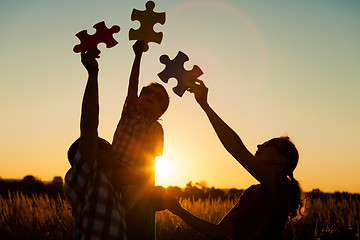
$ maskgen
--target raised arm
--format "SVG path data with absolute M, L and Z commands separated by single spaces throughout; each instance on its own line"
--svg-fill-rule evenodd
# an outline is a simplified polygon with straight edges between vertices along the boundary
M 230 128 L 217 114 L 210 106 L 207 101 L 208 89 L 201 80 L 196 80 L 196 84 L 190 87 L 189 91 L 194 93 L 196 100 L 205 112 L 213 127 L 218 137 L 222 144 L 225 148 L 244 168 L 266 188 L 272 192 L 275 190 L 276 184 L 275 174 L 272 169 L 261 162 L 254 157 L 245 146 L 240 138 L 235 131 Z
M 85 160 L 91 163 L 95 160 L 97 155 L 98 137 L 99 112 L 98 79 L 98 64 L 96 58 L 99 58 L 100 51 L 97 49 L 92 49 L 90 50 L 81 52 L 81 60 L 88 73 L 88 79 L 84 93 L 83 97 L 81 113 L 80 126 L 80 132 L 79 149 L 80 153 Z
M 132 68 L 129 80 L 128 90 L 126 102 L 127 104 L 131 104 L 132 103 L 137 99 L 138 95 L 139 76 L 140 70 L 140 64 L 143 51 L 145 46 L 143 41 L 139 40 L 133 45 L 134 54 L 135 52 L 135 57 Z

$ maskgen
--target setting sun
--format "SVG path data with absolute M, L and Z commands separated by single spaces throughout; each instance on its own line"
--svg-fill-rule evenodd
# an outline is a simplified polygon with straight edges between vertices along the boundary
M 169 161 L 166 157 L 162 156 L 158 156 L 157 158 L 156 156 L 156 169 L 155 167 L 156 176 L 158 176 L 160 177 L 169 175 L 171 172 L 171 165 Z
M 157 157 L 156 157 L 155 176 L 155 184 L 158 185 L 163 185 L 168 182 L 168 178 L 171 176 L 172 170 L 172 165 L 168 158 L 163 156 L 159 156 Z

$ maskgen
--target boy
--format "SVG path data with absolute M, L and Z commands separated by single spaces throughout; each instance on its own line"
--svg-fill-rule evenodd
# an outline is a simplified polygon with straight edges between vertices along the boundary
M 118 190 L 124 194 L 127 207 L 127 215 L 126 219 L 128 239 L 155 239 L 155 207 L 150 203 L 154 199 L 146 189 L 151 189 L 155 184 L 155 156 L 162 156 L 163 146 L 163 130 L 161 124 L 157 121 L 167 109 L 169 104 L 169 96 L 163 86 L 154 82 L 143 88 L 138 97 L 138 91 L 140 64 L 142 55 L 144 48 L 144 42 L 139 40 L 133 46 L 135 57 L 130 76 L 127 96 L 119 123 L 116 129 L 113 140 L 112 146 L 119 169 L 124 169 L 124 174 L 117 174 L 112 176 L 111 180 L 115 185 Z
M 98 72 L 99 68 L 96 59 L 101 52 L 97 49 L 89 49 L 81 52 L 81 60 L 88 72 L 88 79 L 83 97 L 80 124 L 80 138 L 75 141 L 68 150 L 68 158 L 72 168 L 66 173 L 64 189 L 71 206 L 74 219 L 74 239 L 103 239 L 126 240 L 125 232 L 124 209 L 121 198 L 121 194 L 114 190 L 113 184 L 109 181 L 109 177 L 114 175 L 114 162 L 110 144 L 105 140 L 98 136 L 99 115 Z

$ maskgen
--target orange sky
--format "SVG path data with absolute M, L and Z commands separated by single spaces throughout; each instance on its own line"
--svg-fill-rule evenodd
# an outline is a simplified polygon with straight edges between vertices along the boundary
M 185 65 L 186 70 L 197 64 L 205 73 L 200 77 L 209 88 L 209 101 L 213 108 L 240 136 L 251 151 L 256 152 L 256 145 L 276 136 L 287 134 L 293 139 L 300 152 L 300 162 L 294 174 L 306 192 L 318 187 L 323 191 L 337 191 L 360 192 L 358 137 L 360 133 L 360 97 L 358 93 L 360 88 L 360 50 L 359 45 L 360 3 L 356 1 L 303 1 L 299 2 L 277 1 L 167 1 L 156 1 L 155 11 L 167 13 L 165 26 L 156 25 L 154 30 L 164 32 L 163 42 L 159 45 L 150 43 L 150 49 L 144 55 L 141 67 L 140 82 L 141 86 L 153 81 L 160 81 L 156 75 L 164 69 L 158 58 L 165 53 L 172 59 L 181 50 L 191 58 Z M 132 46 L 133 42 L 128 40 L 128 29 L 138 27 L 139 23 L 130 21 L 132 8 L 143 9 L 146 1 L 113 1 L 104 4 L 98 1 L 76 2 L 47 2 L 10 1 L 1 4 L 0 13 L 1 49 L 2 57 L 0 61 L 1 71 L 0 106 L 2 110 L 0 121 L 0 177 L 5 178 L 22 178 L 26 175 L 31 174 L 43 180 L 50 180 L 55 176 L 64 176 L 69 166 L 66 157 L 67 148 L 79 135 L 80 106 L 86 79 L 86 72 L 80 62 L 80 56 L 72 52 L 72 47 L 79 43 L 74 34 L 85 28 L 92 34 L 92 25 L 104 20 L 108 26 L 118 24 L 122 29 L 115 37 L 119 43 L 115 48 L 107 49 L 101 44 L 100 73 L 100 135 L 110 141 L 118 121 L 126 92 L 127 83 L 133 58 Z M 222 147 L 204 114 L 188 92 L 181 99 L 171 91 L 177 81 L 171 80 L 165 86 L 171 96 L 171 103 L 161 122 L 165 132 L 164 160 L 169 162 L 169 174 L 156 177 L 159 184 L 184 186 L 189 181 L 197 182 L 205 180 L 209 186 L 224 188 L 245 188 L 256 182 Z

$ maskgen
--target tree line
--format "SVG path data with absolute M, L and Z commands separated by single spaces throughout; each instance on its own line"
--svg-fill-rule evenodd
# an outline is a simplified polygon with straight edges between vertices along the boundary
M 59 176 L 55 176 L 52 181 L 48 182 L 44 182 L 37 178 L 31 175 L 27 175 L 22 179 L 17 180 L 11 179 L 2 179 L 0 176 L 0 196 L 7 198 L 10 195 L 17 192 L 20 192 L 26 195 L 33 195 L 46 194 L 50 197 L 60 197 L 64 198 L 65 196 L 63 189 L 64 182 L 63 178 Z M 200 199 L 211 198 L 232 199 L 237 198 L 241 195 L 243 191 L 235 188 L 229 189 L 220 189 L 213 187 L 207 187 L 206 182 L 202 181 L 194 184 L 191 181 L 186 184 L 185 188 L 181 188 L 177 186 L 170 186 L 166 188 L 168 194 L 175 197 L 180 198 L 188 198 L 196 200 Z
M 11 179 L 2 179 L 0 176 L 0 196 L 7 198 L 16 192 L 20 192 L 26 195 L 47 195 L 54 198 L 60 197 L 65 199 L 65 195 L 63 189 L 64 179 L 60 176 L 56 176 L 49 182 L 44 182 L 37 178 L 31 175 L 27 175 L 22 179 L 17 180 Z M 208 187 L 205 181 L 198 182 L 194 183 L 191 181 L 186 184 L 185 188 L 181 188 L 177 186 L 170 186 L 166 188 L 168 194 L 178 198 L 198 200 L 201 199 L 220 199 L 224 200 L 227 199 L 236 200 L 243 193 L 244 189 L 229 188 L 231 189 L 221 189 L 213 187 Z M 339 201 L 354 199 L 360 199 L 360 194 L 354 194 L 346 192 L 341 192 L 327 193 L 323 192 L 319 189 L 314 189 L 310 192 L 306 192 L 305 194 L 307 198 L 312 200 L 319 199 L 326 202 L 330 198 Z
M 46 194 L 50 197 L 56 197 L 60 196 L 60 197 L 64 198 L 65 196 L 63 189 L 63 182 L 64 184 L 63 178 L 59 176 L 55 176 L 51 182 L 44 182 L 35 177 L 31 175 L 26 175 L 23 179 L 19 180 L 15 179 L 4 179 L 0 178 L 0 196 L 7 198 L 12 194 L 17 193 L 15 192 L 20 192 L 26 195 L 35 195 Z

